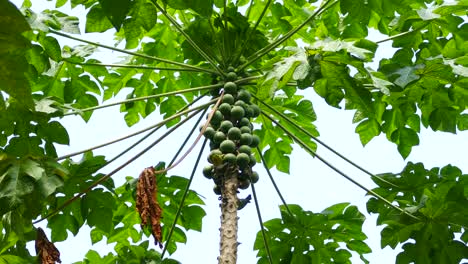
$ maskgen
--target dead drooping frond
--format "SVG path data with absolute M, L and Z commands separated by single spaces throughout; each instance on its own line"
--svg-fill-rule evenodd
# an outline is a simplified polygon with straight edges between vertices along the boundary
M 56 262 L 61 263 L 60 257 L 60 253 L 53 243 L 50 242 L 47 237 L 44 231 L 40 228 L 37 229 L 37 234 L 35 244 L 36 253 L 38 257 L 41 264 L 56 264 Z
M 141 219 L 141 225 L 143 229 L 146 226 L 150 226 L 153 236 L 155 240 L 155 245 L 159 245 L 160 248 L 162 248 L 161 240 L 162 240 L 161 226 L 161 222 L 162 210 L 157 200 L 157 185 L 155 176 L 155 172 L 154 168 L 150 167 L 145 169 L 140 175 L 138 181 L 137 188 L 136 207 L 140 215 Z

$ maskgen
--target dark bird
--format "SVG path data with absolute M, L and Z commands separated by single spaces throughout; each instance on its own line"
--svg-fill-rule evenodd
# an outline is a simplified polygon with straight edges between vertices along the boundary
M 244 208 L 249 202 L 250 204 L 251 199 L 251 195 L 250 194 L 245 198 L 243 199 L 239 199 L 238 206 L 238 210 L 240 210 Z

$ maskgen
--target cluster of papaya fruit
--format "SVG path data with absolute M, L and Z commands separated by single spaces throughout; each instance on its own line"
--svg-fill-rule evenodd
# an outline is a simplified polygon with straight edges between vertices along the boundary
M 252 153 L 252 148 L 256 148 L 260 141 L 259 137 L 252 134 L 253 126 L 250 119 L 258 117 L 260 113 L 260 108 L 255 104 L 251 102 L 251 95 L 249 91 L 236 84 L 237 74 L 230 68 L 226 76 L 226 80 L 224 84 L 224 94 L 221 103 L 218 108 L 213 114 L 210 123 L 203 134 L 210 142 L 210 147 L 211 151 L 208 157 L 208 162 L 211 163 L 203 168 L 203 175 L 209 179 L 213 179 L 215 184 L 214 191 L 217 195 L 221 195 L 222 184 L 224 179 L 232 175 L 236 175 L 238 179 L 238 188 L 243 189 L 247 189 L 251 183 L 256 183 L 259 178 L 258 173 L 253 171 L 252 168 L 256 163 L 256 159 Z

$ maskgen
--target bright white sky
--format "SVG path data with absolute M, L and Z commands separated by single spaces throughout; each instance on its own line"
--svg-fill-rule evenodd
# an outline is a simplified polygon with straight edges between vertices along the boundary
M 305 93 L 306 97 L 313 102 L 318 119 L 315 124 L 320 132 L 320 138 L 341 153 L 373 173 L 400 172 L 408 161 L 423 162 L 427 168 L 440 167 L 450 164 L 457 166 L 467 173 L 468 167 L 464 155 L 468 147 L 465 132 L 458 135 L 424 130 L 420 133 L 421 145 L 414 148 L 407 161 L 404 161 L 398 153 L 395 145 L 387 140 L 384 135 L 374 139 L 363 149 L 358 136 L 354 132 L 355 126 L 351 123 L 353 112 L 336 109 L 329 106 L 309 88 Z M 300 205 L 306 210 L 318 212 L 336 203 L 348 202 L 359 207 L 360 211 L 366 214 L 367 220 L 364 226 L 364 231 L 369 237 L 367 243 L 374 251 L 366 257 L 372 263 L 388 264 L 395 263 L 396 252 L 390 248 L 380 249 L 380 228 L 375 226 L 376 216 L 367 216 L 365 192 L 343 178 L 316 159 L 312 158 L 297 146 L 291 158 L 291 175 L 286 175 L 273 170 L 274 176 L 287 202 Z M 61 121 L 68 130 L 71 140 L 70 146 L 58 146 L 59 156 L 102 143 L 156 123 L 162 119 L 154 113 L 133 127 L 128 129 L 117 106 L 96 111 L 90 121 L 86 124 L 80 117 L 65 117 Z M 196 176 L 191 187 L 205 197 L 207 215 L 204 219 L 202 233 L 187 232 L 188 240 L 187 245 L 178 245 L 179 248 L 172 257 L 184 263 L 217 263 L 220 218 L 218 201 L 212 190 L 213 183 L 202 176 L 201 171 Z M 141 158 L 114 176 L 114 180 L 118 186 L 123 183 L 126 175 L 137 177 L 143 168 L 156 164 L 160 161 L 169 162 L 175 149 L 182 141 L 193 124 L 189 123 Z M 252 202 L 240 212 L 239 233 L 238 263 L 256 263 L 256 254 L 253 250 L 253 244 L 256 234 L 260 229 L 254 206 Z M 68 241 L 55 243 L 61 254 L 62 263 L 71 263 L 82 259 L 90 247 L 103 255 L 114 247 L 101 242 L 91 246 L 88 229 L 83 227 L 75 238 L 70 232 Z M 278 207 L 281 203 L 260 163 L 255 169 L 260 173 L 260 182 L 256 184 L 263 221 L 279 217 Z M 339 160 L 323 148 L 319 146 L 318 153 L 359 182 L 370 188 L 375 186 L 368 176 Z M 180 166 L 169 172 L 172 175 L 179 175 L 189 177 L 199 146 Z M 106 155 L 109 159 L 136 140 L 131 140 L 101 149 L 95 153 Z M 83 38 L 113 45 L 111 34 L 87 34 Z M 63 12 L 80 17 L 82 32 L 84 32 L 84 11 L 80 7 L 70 11 L 68 3 Z M 54 2 L 43 1 L 33 1 L 33 10 L 54 9 Z M 103 173 L 111 171 L 114 167 L 123 162 L 143 148 L 141 146 L 104 169 Z M 101 61 L 110 63 L 119 61 L 119 53 L 104 51 Z M 378 57 L 387 56 L 393 53 L 388 45 L 378 50 Z M 73 46 L 81 43 L 61 39 L 62 44 Z M 240 197 L 246 196 L 250 191 L 241 191 Z M 126 90 L 119 93 L 120 99 L 125 96 Z M 358 257 L 354 257 L 353 263 L 361 263 Z M 370 36 L 372 40 L 382 39 L 378 36 Z M 12 1 L 20 6 L 21 0 Z M 33 245 L 30 252 L 34 254 Z

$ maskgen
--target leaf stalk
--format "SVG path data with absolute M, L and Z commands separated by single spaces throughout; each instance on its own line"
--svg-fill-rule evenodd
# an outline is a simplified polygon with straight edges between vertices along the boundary
M 85 66 L 100 66 L 104 67 L 125 68 L 130 68 L 148 70 L 172 71 L 183 72 L 181 71 L 200 72 L 205 72 L 200 70 L 189 68 L 179 68 L 163 67 L 159 67 L 143 65 L 118 64 L 93 63 L 75 62 L 68 60 L 65 61 L 72 64 L 73 64 Z
M 262 113 L 262 114 L 269 119 L 280 128 L 297 143 L 302 147 L 312 154 L 323 163 L 331 169 L 333 170 L 343 177 L 371 195 L 382 201 L 388 205 L 402 213 L 407 215 L 415 220 L 421 221 L 420 218 L 393 204 L 389 201 L 380 195 L 361 184 L 334 166 L 326 160 L 319 155 L 296 136 L 289 131 L 282 125 L 270 116 L 266 114 Z
M 53 211 L 40 219 L 33 222 L 34 225 L 54 215 L 90 191 L 95 187 L 105 181 L 124 168 L 136 160 L 151 149 L 160 142 L 166 137 L 186 122 L 202 111 L 202 109 L 200 109 L 190 115 L 185 119 L 178 123 L 159 138 L 149 145 L 144 149 L 128 160 L 109 173 L 103 176 L 94 182 L 89 186 L 74 196 L 69 199 L 59 206 Z
M 261 228 L 262 236 L 264 243 L 265 248 L 267 252 L 269 264 L 273 264 L 273 260 L 269 246 L 266 236 L 265 227 L 264 227 L 259 204 L 255 188 L 253 182 L 251 185 L 252 192 L 253 194 L 256 211 L 259 222 Z
M 193 168 L 190 176 L 189 181 L 185 189 L 179 205 L 173 222 L 172 223 L 167 239 L 167 240 L 161 254 L 161 259 L 163 259 L 165 254 L 167 250 L 167 247 L 169 243 L 179 217 L 183 206 L 185 202 L 186 197 L 189 190 L 200 161 L 205 147 L 206 145 L 207 139 L 205 139 L 200 150 Z
M 283 196 L 280 191 L 278 186 L 275 181 L 263 155 L 259 147 L 257 147 L 257 152 L 258 152 L 261 159 L 263 165 L 272 183 L 282 202 L 288 212 L 292 217 L 293 215 L 286 202 Z
M 182 28 L 180 24 L 170 15 L 157 3 L 157 0 L 152 0 L 153 3 L 156 7 L 171 23 L 185 38 L 194 49 L 206 60 L 211 64 L 213 68 L 215 68 L 219 75 L 224 76 L 224 74 L 222 70 L 218 67 L 217 63 L 200 48 L 192 39 Z
M 102 144 L 98 145 L 79 151 L 68 154 L 57 158 L 57 161 L 60 160 L 68 158 L 74 156 L 82 154 L 86 152 L 94 150 L 103 147 L 116 143 L 129 138 L 135 136 L 144 132 L 163 125 L 179 117 L 189 113 L 195 111 L 208 107 L 211 104 L 217 100 L 218 99 L 213 99 L 207 103 L 184 111 L 182 111 L 172 116 L 161 121 L 156 124 L 130 134 L 113 140 Z
M 335 4 L 340 1 L 335 1 L 334 3 L 330 4 L 333 0 L 329 0 L 321 6 L 310 16 L 302 23 L 295 28 L 291 30 L 282 37 L 270 44 L 253 54 L 247 59 L 247 62 L 240 66 L 236 71 L 241 71 L 245 68 L 277 47 L 287 40 L 301 29 L 318 15 L 319 15 Z
M 302 132 L 321 145 L 342 159 L 363 172 L 370 176 L 380 180 L 394 187 L 398 187 L 398 186 L 384 179 L 383 178 L 373 174 L 361 166 L 360 166 L 343 155 L 334 149 L 324 142 L 322 141 L 305 129 L 297 124 L 291 119 L 273 107 L 264 102 L 254 95 L 251 96 L 254 97 L 254 98 L 274 113 L 288 122 Z
M 222 84 L 217 84 L 213 85 L 205 86 L 191 88 L 187 89 L 174 91 L 152 95 L 133 98 L 125 100 L 120 101 L 113 103 L 101 105 L 77 110 L 72 112 L 65 113 L 63 116 L 73 115 L 80 114 L 84 112 L 92 111 L 109 107 L 128 103 L 158 98 L 164 97 L 172 95 L 182 94 L 186 93 L 212 89 L 219 88 L 223 86 Z
M 60 32 L 54 30 L 50 30 L 49 32 L 57 35 L 78 41 L 92 45 L 104 48 L 122 53 L 155 61 L 158 61 L 179 66 L 185 68 L 187 68 L 203 72 L 206 72 L 212 74 L 217 74 L 217 72 L 209 69 L 206 69 L 195 66 L 190 65 L 179 62 L 169 60 L 157 57 L 147 55 L 129 51 L 102 44 L 95 42 L 90 41 L 79 38 Z

